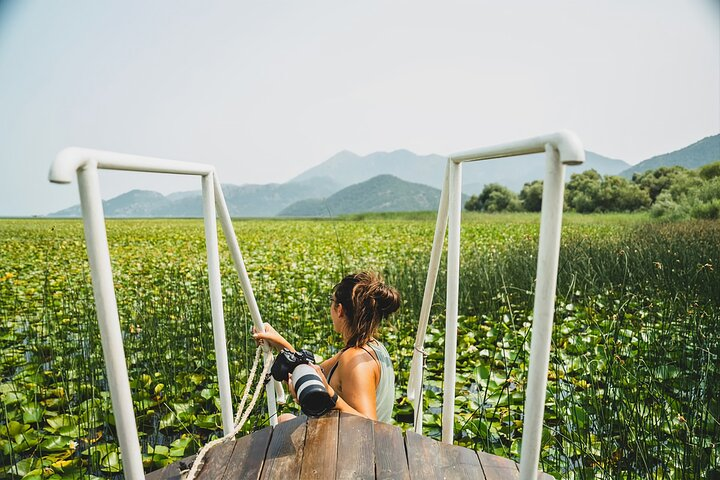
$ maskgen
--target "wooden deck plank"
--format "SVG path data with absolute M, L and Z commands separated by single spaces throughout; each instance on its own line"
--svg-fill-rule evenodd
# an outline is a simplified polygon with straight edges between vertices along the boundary
M 208 450 L 205 456 L 203 464 L 198 472 L 197 478 L 200 480 L 221 479 L 223 476 L 227 467 L 227 460 L 231 455 L 237 442 L 233 441 L 227 441 Z
M 436 462 L 439 457 L 439 442 L 435 441 L 409 430 L 406 433 L 405 443 L 410 476 L 411 480 L 437 480 L 441 479 L 436 470 Z
M 303 457 L 300 475 L 300 479 L 319 479 L 323 480 L 335 478 L 336 472 L 338 437 L 339 415 L 338 410 L 334 410 L 322 417 L 308 420 L 305 447 L 305 451 L 309 453 Z
M 485 478 L 477 453 L 473 450 L 460 446 L 440 443 L 440 457 L 438 464 L 439 476 L 448 480 L 484 480 Z
M 345 413 L 340 413 L 339 417 L 338 440 L 338 451 L 335 478 L 339 480 L 375 480 L 375 463 L 373 422 L 363 417 Z
M 482 480 L 519 479 L 518 465 L 510 460 L 458 446 L 444 444 L 409 431 L 404 434 L 398 427 L 357 416 L 334 412 L 320 419 L 300 417 L 217 446 L 208 452 L 205 463 L 198 476 L 199 480 L 264 479 L 347 479 L 454 480 L 475 479 Z M 146 475 L 146 480 L 181 480 L 192 464 L 193 456 Z M 552 476 L 538 471 L 538 480 L 551 480 Z
M 519 479 L 519 474 L 517 464 L 511 460 L 496 456 L 483 452 L 476 452 L 482 466 L 483 471 L 487 480 L 512 480 Z
M 267 427 L 250 435 L 245 436 L 235 440 L 236 445 L 231 457 L 229 459 L 223 478 L 228 480 L 241 479 L 258 479 L 262 470 L 266 454 L 273 432 L 273 427 Z
M 374 438 L 375 474 L 377 480 L 409 480 L 410 476 L 402 430 L 399 428 L 386 423 L 378 422 L 373 422 Z
M 281 423 L 274 427 L 273 433 L 267 450 L 261 475 L 261 479 L 280 479 L 297 480 L 300 476 L 300 469 L 304 453 L 307 425 L 307 417 L 301 416 L 295 419 Z
M 197 455 L 192 455 L 165 467 L 161 469 L 151 472 L 146 475 L 146 480 L 180 480 L 182 472 L 185 472 L 190 469 L 196 456 Z

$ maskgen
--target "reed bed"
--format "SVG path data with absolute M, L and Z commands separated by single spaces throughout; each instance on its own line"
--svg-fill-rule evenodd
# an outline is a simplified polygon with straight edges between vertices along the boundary
M 560 478 L 707 478 L 720 470 L 720 372 L 720 309 L 720 227 L 717 222 L 654 224 L 639 216 L 570 216 L 564 228 L 541 460 L 543 470 Z M 122 476 L 80 221 L 3 220 L 0 229 L 0 375 L 0 478 L 118 478 Z M 190 454 L 221 432 L 202 226 L 199 220 L 108 220 L 107 225 L 126 354 L 146 470 L 153 470 Z M 399 373 L 394 421 L 407 429 L 414 413 L 404 395 L 434 226 L 431 215 L 317 221 L 237 221 L 235 227 L 263 317 L 295 343 L 310 348 L 320 359 L 330 356 L 342 345 L 329 320 L 327 294 L 342 274 L 361 269 L 378 269 L 403 293 L 403 308 L 381 332 Z M 519 455 L 530 336 L 538 227 L 538 216 L 522 214 L 500 216 L 468 215 L 463 224 L 455 443 L 516 459 Z M 238 404 L 256 348 L 249 335 L 251 322 L 226 248 L 222 254 L 223 290 L 234 403 Z M 444 327 L 444 275 L 440 275 L 426 343 L 425 434 L 439 439 Z M 243 432 L 249 432 L 269 423 L 262 404 L 252 415 Z

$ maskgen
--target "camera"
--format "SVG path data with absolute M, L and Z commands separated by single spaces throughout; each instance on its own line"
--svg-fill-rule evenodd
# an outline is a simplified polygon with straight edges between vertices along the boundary
M 307 350 L 300 350 L 294 353 L 287 349 L 282 349 L 276 358 L 271 368 L 271 376 L 278 381 L 288 381 L 290 373 L 292 376 L 293 386 L 302 411 L 308 416 L 318 417 L 326 413 L 335 406 L 322 381 L 314 368 L 309 365 L 314 364 L 314 355 Z

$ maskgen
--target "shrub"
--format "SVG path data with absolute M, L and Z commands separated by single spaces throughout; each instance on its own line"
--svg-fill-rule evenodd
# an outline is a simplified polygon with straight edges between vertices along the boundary
M 519 199 L 522 203 L 523 208 L 527 211 L 534 212 L 540 212 L 542 203 L 543 184 L 543 180 L 536 180 L 532 182 L 525 183 L 519 195 Z
M 566 187 L 566 201 L 569 207 L 581 213 L 627 211 L 631 211 L 648 207 L 652 201 L 646 191 L 622 177 L 609 175 L 604 177 L 594 170 L 589 170 L 578 174 L 574 174 Z
M 667 220 L 678 220 L 687 218 L 690 215 L 687 209 L 673 199 L 669 192 L 662 192 L 657 198 L 655 202 L 650 209 L 650 213 L 652 217 Z
M 690 215 L 694 218 L 701 219 L 713 220 L 720 219 L 720 199 L 715 199 L 709 202 L 699 203 L 692 207 L 690 211 Z
M 674 166 L 670 167 L 661 167 L 656 169 L 634 174 L 632 178 L 632 182 L 637 185 L 648 193 L 652 202 L 655 202 L 657 198 L 662 192 L 666 191 L 676 184 L 683 185 L 675 190 L 678 192 L 685 191 L 688 177 L 694 175 L 694 173 L 681 166 Z
M 720 161 L 703 166 L 697 171 L 702 179 L 709 180 L 715 178 L 720 177 Z
M 693 218 L 708 219 L 720 219 L 720 176 L 715 176 L 703 184 L 693 192 L 691 203 L 690 214 Z
M 474 195 L 465 203 L 465 209 L 472 211 L 500 212 L 504 211 L 513 212 L 522 211 L 522 205 L 516 194 L 507 188 L 497 183 L 492 183 L 485 186 L 482 192 L 478 195 Z
M 646 191 L 622 177 L 607 175 L 602 181 L 597 201 L 599 210 L 607 212 L 616 211 L 632 211 L 646 208 L 650 205 L 651 201 L 650 197 Z

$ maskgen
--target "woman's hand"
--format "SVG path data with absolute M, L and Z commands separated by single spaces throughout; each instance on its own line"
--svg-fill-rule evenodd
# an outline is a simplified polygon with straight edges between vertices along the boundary
M 286 348 L 294 352 L 295 350 L 284 337 L 277 332 L 269 323 L 264 323 L 265 332 L 258 332 L 253 326 L 253 337 L 257 344 L 260 345 L 265 341 L 267 341 L 269 346 L 279 351 Z
M 288 376 L 288 382 L 287 380 L 288 389 L 290 392 L 294 400 L 297 405 L 300 405 L 294 386 L 292 378 L 292 373 L 289 373 Z

